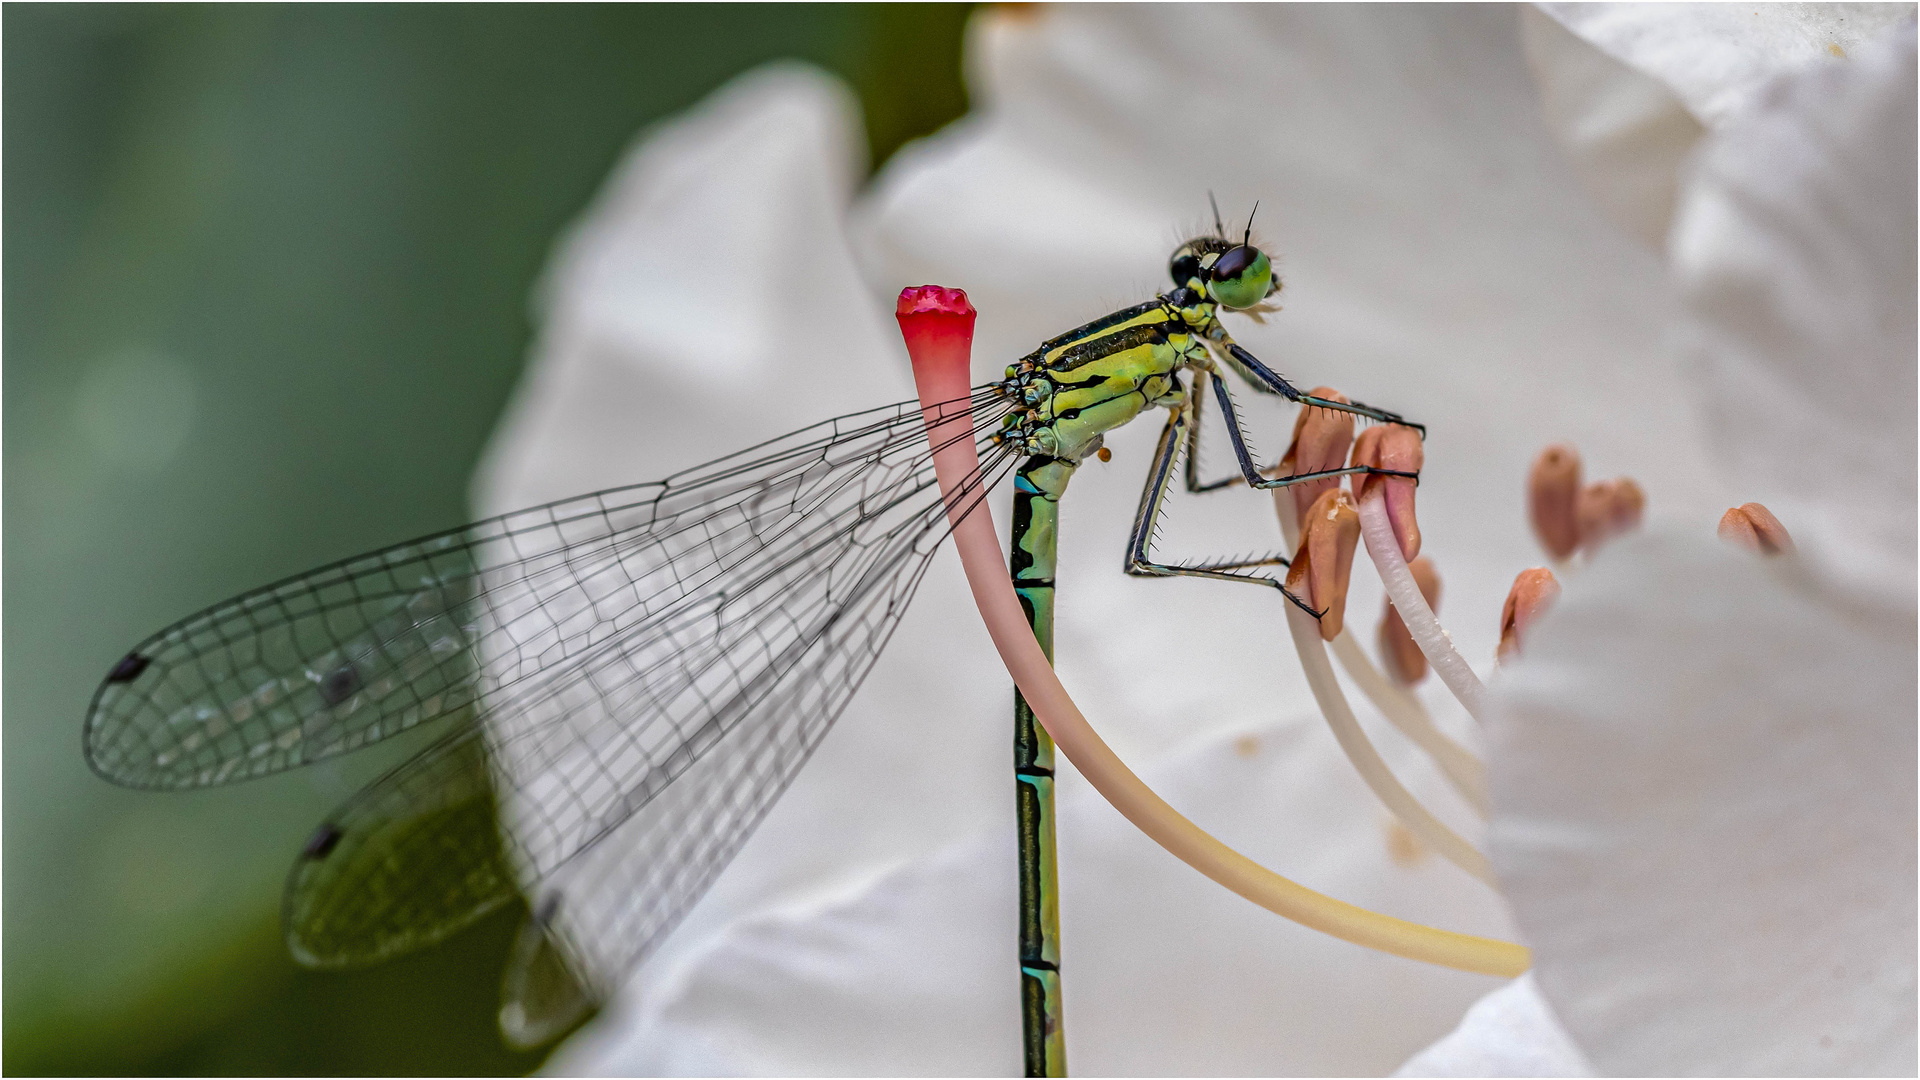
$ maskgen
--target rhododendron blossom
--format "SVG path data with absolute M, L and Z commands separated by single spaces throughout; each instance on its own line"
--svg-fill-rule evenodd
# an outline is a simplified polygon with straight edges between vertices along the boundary
M 1158 424 L 1117 429 L 1062 502 L 1055 664 L 1102 737 L 1168 804 L 1264 865 L 1327 895 L 1402 919 L 1528 945 L 1536 967 L 1517 981 L 1463 973 L 1366 950 L 1283 921 L 1166 856 L 1067 768 L 1059 776 L 1060 905 L 1069 1061 L 1090 1073 L 1909 1072 L 1914 1064 L 1914 34 L 1910 7 L 1780 11 L 1731 27 L 1732 10 L 1599 8 L 1153 7 L 982 11 L 967 45 L 974 113 L 900 153 L 861 191 L 856 102 L 829 76 L 788 64 L 752 72 L 641 140 L 557 251 L 543 289 L 537 353 L 474 489 L 482 513 L 655 476 L 821 418 L 913 396 L 890 309 L 902 285 L 964 287 L 976 309 L 974 383 L 1045 339 L 1164 288 L 1166 253 L 1218 203 L 1261 235 L 1285 287 L 1261 322 L 1232 316 L 1234 336 L 1300 386 L 1326 386 L 1426 425 L 1425 443 L 1365 427 L 1353 453 L 1419 456 L 1420 485 L 1382 478 L 1280 510 L 1326 517 L 1300 587 L 1344 604 L 1344 632 L 1330 632 L 1270 590 L 1124 578 L 1118 565 Z M 956 561 L 942 556 L 859 697 L 709 895 L 552 1067 L 644 1073 L 1012 1073 L 1020 1064 L 1006 671 L 981 628 Z M 1163 548 L 1202 556 L 1276 548 L 1275 502 L 1241 486 L 1172 500 Z M 1397 655 L 1372 688 L 1354 671 L 1382 597 L 1378 561 L 1431 678 Z M 1499 667 L 1503 603 L 1519 572 L 1549 561 L 1562 588 Z M 1529 466 L 1560 442 L 1609 484 L 1580 516 L 1586 481 L 1529 503 Z M 1723 513 L 1759 501 L 1794 548 L 1768 557 L 1715 537 Z M 762 290 L 703 290 L 691 251 L 752 252 Z M 1292 409 L 1242 395 L 1264 462 L 1286 450 Z M 1425 600 L 1411 557 L 1428 556 L 1447 582 L 1444 617 Z M 1300 418 L 1298 461 L 1346 453 L 1309 418 Z M 1386 778 L 1433 819 L 1413 829 L 1384 808 Z M 1347 514 L 1358 521 L 1348 583 L 1334 580 Z M 1363 780 L 1346 760 L 1357 733 L 1383 773 Z M 1214 428 L 1204 467 L 1222 475 L 1231 462 Z M 1318 713 L 1356 688 L 1332 732 Z M 1391 692 L 1412 710 L 1375 715 Z

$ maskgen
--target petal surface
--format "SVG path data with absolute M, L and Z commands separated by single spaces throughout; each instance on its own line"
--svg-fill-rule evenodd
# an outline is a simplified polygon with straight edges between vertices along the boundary
M 1742 495 L 1728 505 L 1759 500 L 1775 512 L 1823 578 L 1862 601 L 1912 613 L 1916 586 L 1916 256 L 1915 27 L 1909 22 L 1847 64 L 1825 65 L 1775 85 L 1760 104 L 1705 145 L 1672 236 L 1672 262 L 1690 315 L 1683 329 L 1697 362 L 1698 392 L 1714 451 Z
M 1915 1067 L 1915 637 L 1912 619 L 1872 618 L 1860 608 L 1837 604 L 1790 558 L 1763 559 L 1691 531 L 1620 539 L 1589 570 L 1571 579 L 1498 687 L 1490 766 L 1494 862 L 1536 959 L 1535 978 L 1566 1027 L 1603 1073 L 1622 1075 L 1910 1075 Z
M 1706 130 L 1666 84 L 1616 58 L 1532 5 L 1518 8 L 1525 55 L 1540 89 L 1543 118 L 1587 189 L 1608 216 L 1652 251 L 1664 251 L 1682 177 L 1682 164 Z
M 1083 1075 L 1379 1075 L 1449 1026 L 1470 1001 L 1498 982 L 1366 951 L 1282 921 L 1183 868 L 1090 792 L 1064 802 L 1059 817 L 1068 1067 Z M 1011 830 L 995 829 L 913 861 L 842 894 L 768 911 L 730 926 L 664 995 L 669 1002 L 624 1036 L 578 1041 L 549 1068 L 562 1073 L 881 1075 L 1009 1075 L 1021 1070 L 1013 907 L 1015 855 Z M 1486 903 L 1486 889 L 1395 832 L 1351 771 L 1325 767 L 1338 754 L 1317 718 L 1301 716 L 1281 724 L 1202 741 L 1146 770 L 1148 781 L 1191 815 L 1251 855 L 1347 899 L 1454 929 L 1496 935 L 1510 928 Z
M 1539 992 L 1531 972 L 1488 994 L 1471 1008 L 1454 1031 L 1401 1066 L 1394 1075 L 1404 1077 L 1580 1077 L 1597 1075 Z
M 1715 128 L 1750 104 L 1771 80 L 1816 65 L 1841 61 L 1913 14 L 1911 5 L 1891 3 L 1787 3 L 1743 6 L 1707 3 L 1644 4 L 1634 3 L 1548 3 L 1537 5 L 1553 18 L 1613 56 L 1669 86 L 1701 122 Z

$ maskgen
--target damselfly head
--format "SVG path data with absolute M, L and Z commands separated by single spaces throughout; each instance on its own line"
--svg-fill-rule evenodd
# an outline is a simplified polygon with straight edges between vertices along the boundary
M 1198 288 L 1204 284 L 1201 261 L 1203 255 L 1212 255 L 1218 252 L 1202 249 L 1213 246 L 1204 241 L 1194 241 L 1182 245 L 1173 253 L 1169 265 L 1169 274 L 1177 288 Z
M 1209 291 L 1216 300 L 1227 307 L 1239 309 L 1252 307 L 1264 301 L 1279 286 L 1273 275 L 1270 258 L 1263 252 L 1247 243 L 1242 243 L 1221 254 L 1210 269 Z
M 1253 309 L 1279 290 L 1280 284 L 1274 275 L 1270 257 L 1245 239 L 1238 243 L 1216 237 L 1201 237 L 1181 245 L 1170 258 L 1169 272 L 1176 287 L 1193 289 L 1230 309 Z

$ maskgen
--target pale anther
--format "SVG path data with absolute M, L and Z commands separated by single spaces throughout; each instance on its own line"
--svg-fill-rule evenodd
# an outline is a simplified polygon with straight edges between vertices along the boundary
M 1516 578 L 1502 609 L 1498 658 L 1503 661 L 1520 652 L 1524 630 L 1547 609 L 1560 592 L 1560 585 L 1550 570 L 1542 567 L 1523 570 Z
M 1765 507 L 1755 501 L 1726 511 L 1718 526 L 1718 535 L 1721 539 L 1764 555 L 1776 555 L 1795 550 L 1795 544 L 1778 519 Z
M 1354 554 L 1360 534 L 1359 514 L 1345 491 L 1335 488 L 1323 492 L 1302 518 L 1301 540 L 1286 579 L 1287 588 L 1298 596 L 1303 593 L 1318 613 L 1321 640 L 1332 641 L 1341 631 Z
M 1537 456 L 1529 473 L 1527 489 L 1529 518 L 1536 536 L 1542 547 L 1556 560 L 1565 560 L 1580 546 L 1580 538 L 1576 507 L 1581 488 L 1581 459 L 1572 445 L 1562 443 L 1548 446 Z
M 1354 423 L 1352 414 L 1337 410 L 1308 406 L 1297 415 L 1289 448 L 1271 475 L 1281 477 L 1336 470 L 1345 466 L 1354 437 Z M 1339 477 L 1330 477 L 1289 486 L 1286 490 L 1292 495 L 1297 513 L 1304 519 L 1307 511 L 1324 492 L 1339 487 Z M 1308 396 L 1349 404 L 1349 399 L 1337 390 L 1324 386 L 1311 389 Z
M 1601 545 L 1638 527 L 1644 514 L 1645 497 L 1638 484 L 1629 477 L 1593 483 L 1581 491 L 1576 504 L 1580 546 L 1590 554 Z
M 1372 493 L 1379 492 L 1403 556 L 1410 560 L 1420 553 L 1421 537 L 1415 514 L 1416 479 L 1412 475 L 1398 476 L 1367 473 L 1353 476 L 1356 502 L 1363 502 Z M 1415 429 L 1400 425 L 1386 425 L 1367 429 L 1353 444 L 1352 465 L 1412 474 L 1419 473 L 1424 461 L 1423 443 Z

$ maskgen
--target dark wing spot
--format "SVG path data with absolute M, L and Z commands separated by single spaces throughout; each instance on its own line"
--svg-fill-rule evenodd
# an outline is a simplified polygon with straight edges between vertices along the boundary
M 309 861 L 323 859 L 333 851 L 345 833 L 335 824 L 328 822 L 321 825 L 310 838 L 303 849 L 302 856 Z
M 555 891 L 549 893 L 541 899 L 533 914 L 534 919 L 543 927 L 548 926 L 557 915 L 562 901 L 562 893 Z
M 150 659 L 137 653 L 130 653 L 114 665 L 106 677 L 107 683 L 124 683 L 133 681 L 150 665 Z
M 328 706 L 337 706 L 358 692 L 362 685 L 360 675 L 356 667 L 349 662 L 330 672 L 320 680 L 318 688 L 322 698 Z

